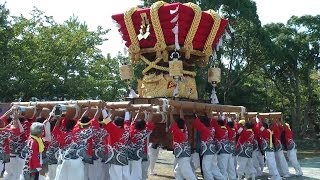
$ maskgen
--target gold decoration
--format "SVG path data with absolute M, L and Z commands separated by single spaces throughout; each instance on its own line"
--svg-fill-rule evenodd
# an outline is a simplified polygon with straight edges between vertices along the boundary
M 207 40 L 205 43 L 204 47 L 203 52 L 204 53 L 206 57 L 205 60 L 206 60 L 205 64 L 207 64 L 209 57 L 213 52 L 212 45 L 213 43 L 220 26 L 221 20 L 220 16 L 214 11 L 210 9 L 210 10 L 204 12 L 210 14 L 213 20 L 214 20 L 213 24 L 213 28 L 212 28 Z
M 175 81 L 171 76 L 162 74 L 158 75 L 154 74 L 149 74 L 151 75 L 144 75 L 143 79 L 141 83 L 141 87 L 138 87 L 142 90 L 139 93 L 140 97 L 148 98 L 153 97 L 172 97 L 173 91 L 175 87 L 176 86 Z M 184 98 L 194 99 L 198 99 L 198 98 L 195 79 L 194 77 L 185 76 L 181 82 L 179 82 L 179 97 Z
M 166 51 L 166 47 L 165 40 L 160 22 L 159 16 L 158 13 L 159 8 L 168 3 L 161 1 L 157 1 L 156 3 L 152 4 L 152 6 L 150 8 L 150 14 L 153 27 L 156 37 L 157 41 L 154 47 L 154 49 L 156 52 L 157 59 L 158 58 L 162 58 L 166 63 L 168 60 L 168 52 Z
M 138 35 L 138 39 L 139 41 L 143 39 L 147 39 L 149 37 L 150 33 L 150 24 L 146 13 L 142 13 L 140 14 L 142 22 L 141 21 L 140 31 L 139 29 L 140 34 Z
M 119 68 L 121 80 L 131 80 L 133 76 L 133 70 L 131 65 L 121 65 Z
M 221 69 L 219 68 L 209 68 L 208 71 L 208 82 L 211 83 L 213 82 L 220 83 L 221 79 Z
M 151 68 L 157 69 L 163 71 L 169 72 L 169 68 L 167 67 L 160 66 L 155 63 L 156 61 L 160 61 L 161 59 L 159 60 L 158 58 L 155 62 L 151 62 L 146 58 L 142 55 L 141 54 L 141 58 L 146 64 L 150 65 L 145 69 L 143 71 L 144 76 L 147 72 L 146 70 L 148 67 L 148 70 L 153 69 Z M 195 72 L 183 70 L 183 72 L 182 70 L 183 74 L 192 76 L 193 77 L 197 76 L 196 75 L 196 73 Z
M 183 63 L 182 61 L 175 58 L 171 61 L 169 61 L 169 75 L 173 77 L 176 76 L 183 76 Z
M 192 46 L 193 40 L 194 38 L 200 23 L 201 18 L 202 14 L 201 8 L 197 5 L 193 3 L 189 2 L 190 3 L 186 3 L 183 5 L 189 6 L 194 12 L 194 18 L 193 20 L 190 28 L 184 43 L 185 55 L 186 59 L 190 59 L 190 55 L 192 50 L 193 50 L 193 44 Z
M 135 7 L 133 8 L 131 8 L 125 12 L 124 17 L 126 28 L 127 28 L 131 43 L 128 50 L 129 51 L 129 55 L 131 58 L 134 64 L 138 59 L 139 61 L 140 55 L 140 48 L 139 41 L 137 37 L 137 35 L 135 31 L 132 19 L 132 17 L 133 13 L 138 9 Z

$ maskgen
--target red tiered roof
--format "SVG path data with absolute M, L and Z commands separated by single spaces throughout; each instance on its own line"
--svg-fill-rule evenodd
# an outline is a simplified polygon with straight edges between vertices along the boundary
M 175 3 L 171 4 L 166 4 L 159 8 L 158 14 L 165 40 L 166 46 L 175 45 L 175 35 L 172 30 L 176 24 L 176 23 L 169 22 L 177 16 L 178 16 L 178 41 L 180 46 L 183 47 L 185 42 L 186 37 L 188 33 L 195 15 L 195 14 L 192 8 L 184 4 L 180 3 Z M 203 50 L 205 43 L 212 29 L 214 24 L 214 20 L 212 19 L 211 15 L 205 12 L 201 12 L 202 16 L 194 38 L 192 43 L 193 45 L 193 49 L 201 51 Z M 137 9 L 133 14 L 131 18 L 135 29 L 136 34 L 139 34 L 140 26 L 142 21 L 140 14 L 145 12 L 150 24 L 150 35 L 147 39 L 143 39 L 139 41 L 140 48 L 150 48 L 154 47 L 157 41 L 156 37 L 151 20 L 150 13 L 150 8 L 146 8 L 142 9 Z M 116 14 L 111 17 L 120 25 L 119 32 L 121 32 L 123 40 L 127 42 L 125 44 L 128 48 L 131 44 L 131 42 L 125 22 L 124 14 Z M 227 25 L 228 25 L 228 21 L 224 19 L 221 19 L 220 25 L 216 35 L 212 44 L 213 49 L 223 34 Z M 172 14 L 169 12 L 178 9 L 175 13 Z

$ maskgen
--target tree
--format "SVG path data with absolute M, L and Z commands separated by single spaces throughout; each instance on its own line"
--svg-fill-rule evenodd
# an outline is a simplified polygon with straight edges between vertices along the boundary
M 9 46 L 9 44 L 10 40 L 14 37 L 12 28 L 11 23 L 9 19 L 9 10 L 5 8 L 5 4 L 0 4 L 0 65 L 0 77 L 1 81 L 0 96 L 0 100 L 6 101 L 8 99 L 2 95 L 6 94 L 12 97 L 13 95 L 12 90 L 11 92 L 12 82 L 11 76 L 13 72 L 11 67 L 14 67 L 14 63 L 10 60 L 11 56 L 11 50 Z
M 4 66 L 4 74 L 1 78 L 5 84 L 7 92 L 1 93 L 0 98 L 6 101 L 21 100 L 28 101 L 34 97 L 41 100 L 46 100 L 93 99 L 102 98 L 106 100 L 118 100 L 123 92 L 124 83 L 116 83 L 119 79 L 117 70 L 118 66 L 117 60 L 112 58 L 103 56 L 101 52 L 97 47 L 107 40 L 105 36 L 109 30 L 105 30 L 101 27 L 97 27 L 95 31 L 90 31 L 85 23 L 81 22 L 75 17 L 71 17 L 62 24 L 55 22 L 53 18 L 45 15 L 42 11 L 35 9 L 31 12 L 32 17 L 29 19 L 23 16 L 13 17 L 12 23 L 4 23 L 7 27 L 6 34 L 12 34 L 11 38 L 6 38 L 8 51 L 3 50 L 2 53 L 7 52 L 9 54 L 3 57 L 5 62 L 9 62 L 8 66 Z M 10 16 L 7 12 L 6 16 Z
M 308 16 L 296 17 L 294 16 L 289 19 L 286 25 L 280 23 L 276 24 L 269 24 L 264 27 L 273 42 L 273 47 L 270 52 L 269 61 L 265 64 L 264 69 L 267 77 L 273 81 L 277 89 L 289 102 L 287 112 L 291 115 L 290 120 L 294 130 L 303 134 L 311 124 L 310 119 L 316 109 L 315 105 L 319 104 L 318 96 L 315 91 L 315 86 L 317 83 L 310 77 L 318 65 L 316 60 L 319 56 L 319 44 L 320 40 L 319 36 L 320 30 L 320 16 Z

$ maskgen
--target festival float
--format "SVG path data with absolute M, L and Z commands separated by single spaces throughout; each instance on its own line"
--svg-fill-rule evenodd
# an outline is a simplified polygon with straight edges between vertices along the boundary
M 163 115 L 153 120 L 157 123 L 156 129 L 152 134 L 150 140 L 161 144 L 170 149 L 172 142 L 171 135 L 168 131 L 169 125 L 167 112 L 169 106 L 173 106 L 177 109 L 183 109 L 185 113 L 185 118 L 189 127 L 190 141 L 194 146 L 196 133 L 191 126 L 194 111 L 198 114 L 203 115 L 209 110 L 213 112 L 224 112 L 230 116 L 233 113 L 242 116 L 246 109 L 241 106 L 235 106 L 217 105 L 218 101 L 215 90 L 215 88 L 221 80 L 221 72 L 220 68 L 209 66 L 215 58 L 216 51 L 220 48 L 225 37 L 230 37 L 229 33 L 233 33 L 233 30 L 226 19 L 222 18 L 218 13 L 213 10 L 202 11 L 198 5 L 191 3 L 166 3 L 162 1 L 157 1 L 148 8 L 140 8 L 134 7 L 129 9 L 124 13 L 112 15 L 112 18 L 115 22 L 128 50 L 131 65 L 126 64 L 120 65 L 120 74 L 123 80 L 128 82 L 133 78 L 132 67 L 140 61 L 146 66 L 142 71 L 143 78 L 138 80 L 138 85 L 137 89 L 138 93 L 130 96 L 135 98 L 128 99 L 134 104 L 149 104 L 161 107 L 156 111 Z M 197 66 L 204 67 L 208 67 L 208 82 L 212 85 L 211 104 L 199 99 L 195 77 L 197 76 L 196 71 Z M 174 115 L 178 116 L 177 111 Z
M 103 104 L 110 108 L 116 109 L 117 115 L 123 116 L 125 109 L 137 110 L 142 108 L 155 111 L 153 121 L 156 125 L 155 131 L 151 134 L 150 141 L 161 144 L 164 148 L 172 149 L 172 136 L 169 130 L 170 124 L 168 110 L 170 105 L 178 109 L 183 109 L 189 132 L 189 139 L 193 147 L 195 147 L 196 141 L 196 132 L 191 125 L 193 118 L 193 113 L 203 116 L 208 111 L 219 113 L 224 112 L 226 116 L 232 118 L 243 117 L 246 110 L 244 106 L 219 105 L 215 92 L 215 88 L 221 80 L 221 70 L 214 66 L 208 68 L 208 81 L 213 87 L 211 98 L 211 104 L 199 99 L 197 89 L 195 77 L 197 76 L 195 69 L 196 66 L 207 67 L 210 60 L 215 59 L 215 54 L 222 44 L 223 38 L 231 36 L 228 34 L 234 30 L 229 26 L 228 20 L 224 19 L 216 12 L 212 10 L 202 11 L 198 5 L 191 3 L 166 3 L 162 1 L 158 1 L 149 8 L 140 8 L 134 7 L 121 14 L 112 15 L 112 18 L 115 22 L 129 52 L 130 64 L 122 64 L 119 69 L 122 81 L 130 82 L 133 78 L 133 66 L 140 61 L 146 65 L 142 71 L 143 78 L 138 80 L 137 94 L 131 89 L 130 97 L 121 102 L 105 102 L 98 100 L 91 101 L 85 100 L 78 101 L 38 102 L 33 103 L 25 102 L 17 102 L 12 104 L 17 105 L 25 108 L 26 115 L 30 116 L 36 112 L 36 107 L 42 107 L 42 116 L 46 117 L 54 106 L 59 105 L 66 113 L 69 119 L 76 118 L 89 106 L 96 106 Z M 175 116 L 179 115 L 177 111 L 173 111 Z M 93 115 L 94 107 L 91 113 Z

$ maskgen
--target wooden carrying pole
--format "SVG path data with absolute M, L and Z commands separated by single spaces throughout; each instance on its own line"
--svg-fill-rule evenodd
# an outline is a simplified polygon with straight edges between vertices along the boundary
M 83 107 L 92 106 L 97 106 L 102 103 L 104 102 L 100 100 L 77 100 L 75 101 L 53 101 L 29 102 L 14 102 L 10 105 L 30 106 L 38 106 L 44 108 L 44 107 L 47 108 L 51 109 L 52 108 L 56 105 L 61 104 L 65 105 L 72 104 L 78 104 L 80 106 L 85 106 Z
M 197 112 L 205 112 L 209 110 L 217 112 L 232 112 L 241 113 L 245 111 L 245 107 L 241 106 L 237 106 L 221 105 L 210 104 L 194 102 L 182 101 L 170 100 L 169 103 L 169 105 L 173 106 L 176 108 L 181 108 L 185 110 L 193 111 L 194 110 Z
M 282 116 L 283 116 L 282 112 L 271 112 L 269 113 L 260 113 L 258 114 L 258 118 L 265 119 L 265 118 L 269 118 L 274 120 L 278 120 L 282 121 Z

